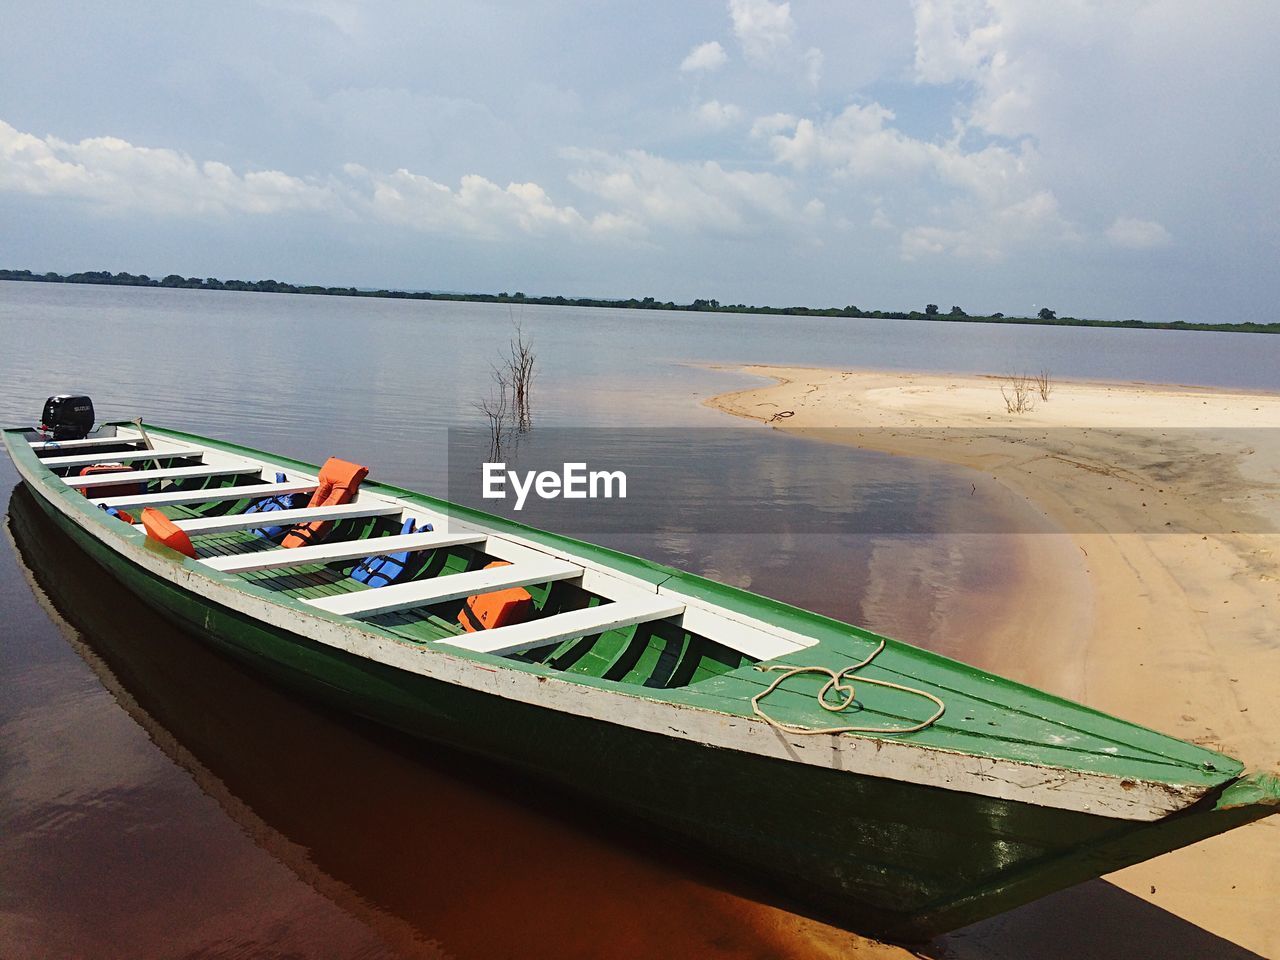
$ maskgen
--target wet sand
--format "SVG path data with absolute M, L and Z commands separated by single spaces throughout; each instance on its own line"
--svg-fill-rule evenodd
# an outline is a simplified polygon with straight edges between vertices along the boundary
M 972 662 L 1241 759 L 1252 767 L 1275 770 L 1280 762 L 1280 717 L 1273 707 L 1280 676 L 1280 421 L 1280 396 L 1139 383 L 1054 382 L 1048 402 L 1034 396 L 1034 410 L 1007 413 L 999 378 L 755 366 L 741 369 L 775 381 L 707 401 L 722 411 L 835 442 L 966 466 L 1029 502 L 1059 534 L 1006 535 L 1000 548 L 1015 553 L 1019 572 L 1011 589 L 976 598 L 957 598 L 953 611 L 937 629 L 957 633 Z M 1270 819 L 1111 875 L 1093 891 L 1093 901 L 1128 892 L 1128 906 L 1088 911 L 1100 939 L 1119 946 L 1149 926 L 1133 922 L 1146 900 L 1189 945 L 1199 935 L 1216 944 L 1215 956 L 1237 945 L 1239 955 L 1280 956 L 1280 920 L 1274 908 L 1280 883 L 1280 817 Z M 1048 901 L 953 935 L 938 945 L 944 957 L 1058 956 L 1063 945 Z M 1091 896 L 1089 884 L 1055 900 L 1067 917 L 1070 902 Z M 1038 947 L 1019 947 L 1038 926 L 1044 931 Z M 1114 955 L 1133 956 L 1136 942 Z

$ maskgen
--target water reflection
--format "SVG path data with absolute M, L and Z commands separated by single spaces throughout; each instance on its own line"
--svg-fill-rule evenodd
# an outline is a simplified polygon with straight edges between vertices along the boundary
M 911 536 L 1044 532 L 1044 517 L 986 475 L 957 467 L 857 448 L 847 441 L 850 431 L 825 431 L 818 437 L 798 436 L 757 428 L 539 428 L 509 441 L 499 466 L 491 461 L 493 449 L 488 429 L 449 429 L 447 499 L 537 527 L 591 539 L 602 533 L 654 531 L 669 534 L 759 533 L 773 535 L 836 534 Z M 554 480 L 545 493 L 534 475 Z

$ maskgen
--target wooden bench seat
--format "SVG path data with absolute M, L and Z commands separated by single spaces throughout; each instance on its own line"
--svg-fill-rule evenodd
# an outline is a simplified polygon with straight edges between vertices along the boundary
M 295 483 L 274 483 L 252 484 L 203 490 L 176 491 L 137 495 L 111 496 L 91 499 L 94 505 L 124 508 L 154 506 L 153 507 L 204 503 L 229 500 L 250 499 L 282 495 L 308 493 L 315 491 L 317 484 L 313 481 L 302 481 Z
M 439 641 L 444 644 L 475 652 L 503 655 L 512 654 L 572 638 L 592 635 L 635 624 L 679 615 L 686 609 L 683 604 L 661 595 L 637 593 L 624 599 L 558 614 L 527 622 L 480 631 Z
M 301 509 L 257 512 L 205 518 L 197 518 L 174 521 L 178 527 L 191 536 L 273 526 L 281 526 L 318 521 L 329 521 L 399 515 L 404 509 L 400 504 L 381 501 L 358 501 L 354 503 Z
M 248 461 L 241 461 L 215 465 L 189 466 L 147 470 L 134 470 L 115 473 L 102 473 L 90 476 L 61 478 L 67 486 L 74 488 L 114 486 L 153 480 L 205 477 L 209 478 L 247 474 L 260 474 L 264 466 Z
M 324 543 L 316 545 L 289 549 L 280 548 L 208 558 L 203 563 L 224 573 L 237 573 L 333 562 L 401 552 L 418 552 L 459 545 L 479 543 L 489 538 L 487 534 L 474 532 L 444 533 L 427 532 Z M 268 515 L 279 517 L 281 512 Z
M 446 575 L 424 580 L 368 589 L 338 597 L 309 601 L 313 606 L 331 613 L 353 617 L 367 617 L 504 589 L 580 577 L 584 571 L 581 567 L 552 557 L 541 557 L 534 560 L 523 560 L 509 565 Z
M 200 447 L 178 447 L 164 446 L 145 450 L 121 451 L 93 454 L 94 453 L 46 457 L 41 460 L 42 464 L 50 468 L 67 468 L 93 465 L 101 463 L 123 463 L 164 458 L 174 458 L 187 457 L 202 458 L 207 449 Z
M 56 452 L 69 449 L 74 450 L 91 449 L 95 447 L 130 444 L 143 442 L 142 437 L 135 435 L 122 435 L 113 437 L 103 437 L 85 438 L 74 440 L 50 440 L 29 442 L 31 449 L 39 455 L 48 452 Z

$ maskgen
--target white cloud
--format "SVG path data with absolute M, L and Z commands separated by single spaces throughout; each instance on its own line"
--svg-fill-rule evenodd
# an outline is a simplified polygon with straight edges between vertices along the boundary
M 1057 199 L 1049 191 L 1041 191 L 1016 202 L 997 207 L 983 207 L 967 203 L 954 204 L 949 222 L 960 224 L 952 227 L 921 225 L 902 231 L 900 253 L 904 260 L 916 260 L 929 255 L 948 255 L 963 259 L 978 259 L 993 263 L 1002 261 L 1015 249 L 1076 241 L 1078 237 L 1073 227 L 1062 218 Z
M 734 33 L 742 47 L 745 56 L 753 62 L 765 64 L 773 63 L 781 52 L 791 44 L 794 31 L 794 26 L 789 2 L 775 3 L 770 0 L 729 0 L 729 9 Z
M 1035 172 L 1038 155 L 1028 142 L 1015 146 L 993 145 L 967 150 L 958 139 L 936 143 L 907 135 L 893 125 L 895 113 L 878 103 L 851 105 L 834 117 L 815 120 L 778 114 L 756 119 L 752 129 L 753 135 L 766 138 L 775 159 L 799 170 L 828 170 L 840 178 L 861 181 L 884 181 L 905 185 L 926 176 L 993 205 L 1008 205 L 1040 191 Z
M 136 146 L 114 136 L 93 138 L 74 143 L 22 133 L 0 120 L 0 191 L 82 199 L 105 213 L 142 212 L 175 216 L 267 215 L 294 212 L 320 212 L 339 217 L 363 217 L 429 232 L 451 232 L 489 239 L 513 231 L 535 234 L 557 229 L 582 232 L 591 225 L 572 207 L 554 205 L 544 189 L 534 183 L 510 183 L 505 188 L 475 174 L 462 177 L 456 189 L 402 169 L 389 174 L 369 171 L 357 165 L 347 165 L 340 176 L 302 178 L 276 170 L 238 172 L 218 161 L 200 162 L 177 150 Z
M 543 188 L 534 183 L 511 183 L 504 187 L 475 174 L 463 176 L 456 190 L 425 176 L 401 169 L 389 174 L 370 172 L 356 165 L 348 165 L 343 171 L 354 181 L 349 202 L 381 221 L 399 224 L 423 231 L 457 233 L 477 238 L 496 239 L 515 231 L 530 234 L 540 234 L 561 228 L 576 232 L 588 227 L 587 220 L 572 207 L 556 207 Z
M 726 63 L 728 58 L 724 49 L 718 41 L 709 41 L 693 48 L 681 63 L 680 70 L 686 72 L 715 71 Z
M 773 174 L 728 170 L 714 161 L 679 163 L 636 149 L 620 154 L 574 150 L 565 152 L 565 156 L 582 164 L 569 178 L 577 187 L 607 202 L 619 216 L 641 234 L 652 226 L 689 232 L 740 236 L 760 233 L 781 225 L 804 223 L 821 214 L 821 206 L 798 206 L 793 198 L 794 186 L 790 180 Z
M 992 135 L 1013 138 L 1043 133 L 1046 116 L 1056 112 L 1045 104 L 1056 88 L 1089 85 L 1082 63 L 1126 33 L 1131 14 L 1112 4 L 1110 11 L 1092 0 L 1076 0 L 1072 3 L 1031 7 L 1017 0 L 915 0 L 915 71 L 920 82 L 938 84 L 961 82 L 972 84 L 974 91 L 961 119 L 976 129 Z M 1064 57 L 1082 64 L 1078 76 L 1065 77 L 1058 66 Z
M 880 227 L 896 220 L 915 224 L 902 230 L 900 254 L 908 259 L 940 253 L 999 261 L 1018 245 L 1052 243 L 1076 238 L 1076 231 L 1061 213 L 1058 200 L 1038 174 L 1039 155 L 1028 141 L 1014 147 L 994 144 L 967 150 L 958 138 L 937 144 L 907 135 L 893 125 L 895 114 L 878 103 L 851 105 L 834 117 L 815 120 L 779 114 L 760 118 L 753 124 L 753 135 L 766 139 L 775 159 L 800 171 L 830 175 L 837 184 L 860 186 L 892 186 L 896 209 L 891 216 L 882 197 L 868 200 L 875 208 L 870 221 Z
M 1179 146 L 1182 158 L 1196 160 L 1214 150 L 1212 132 L 1239 119 L 1239 90 L 1264 86 L 1275 74 L 1250 79 L 1231 68 L 1266 47 L 1264 38 L 1280 28 L 1280 6 L 1243 3 L 1220 4 L 1211 11 L 1193 0 L 1139 0 L 1129 3 L 1083 0 L 1049 4 L 1019 0 L 913 0 L 916 79 L 925 84 L 965 83 L 971 87 L 958 117 L 974 130 L 1005 138 L 1030 137 L 1077 162 L 1076 150 L 1107 145 L 1113 170 L 1120 174 L 1129 168 L 1115 163 L 1117 150 L 1145 158 L 1154 141 Z M 1160 163 L 1171 172 L 1178 164 Z
M 997 50 L 1003 35 L 1001 26 L 994 8 L 984 0 L 914 0 L 915 50 L 915 66 L 917 77 L 925 83 L 946 83 L 954 81 L 975 79 L 982 65 L 988 63 Z
M 727 0 L 733 31 L 747 61 L 757 67 L 761 67 L 802 78 L 811 87 L 816 89 L 821 79 L 824 62 L 823 52 L 817 47 L 811 46 L 800 53 L 795 40 L 796 26 L 792 17 L 790 3 L 770 0 Z
M 92 138 L 75 144 L 23 133 L 0 120 L 0 191 L 79 199 L 107 214 L 146 213 L 188 218 L 304 212 L 397 225 L 423 232 L 490 240 L 525 235 L 539 236 L 641 238 L 658 228 L 717 235 L 748 235 L 790 224 L 811 223 L 823 215 L 820 202 L 797 203 L 792 181 L 777 174 L 730 170 L 714 162 L 675 162 L 637 149 L 620 154 L 569 150 L 562 155 L 576 164 L 569 180 L 601 204 L 601 209 L 588 217 L 573 206 L 557 204 L 543 187 L 534 182 L 513 182 L 503 186 L 475 173 L 462 176 L 455 187 L 404 168 L 385 173 L 352 163 L 325 177 L 298 177 L 276 170 L 239 172 L 219 161 L 200 162 L 179 151 L 136 146 L 115 137 Z M 730 123 L 742 119 L 739 107 L 710 100 L 697 111 L 708 123 Z
M 1155 221 L 1121 217 L 1116 219 L 1106 232 L 1107 239 L 1115 246 L 1128 249 L 1139 250 L 1168 246 L 1172 241 L 1170 234 L 1163 225 Z
M 953 118 L 964 142 L 1015 143 L 1024 171 L 1005 171 L 1010 182 L 1053 192 L 1067 219 L 1111 225 L 1093 239 L 1120 249 L 1145 250 L 1171 245 L 1174 234 L 1204 246 L 1207 261 L 1226 247 L 1225 223 L 1265 230 L 1278 196 L 1276 179 L 1253 176 L 1245 158 L 1277 155 L 1280 135 L 1273 110 L 1260 114 L 1244 91 L 1275 87 L 1276 67 L 1258 56 L 1280 25 L 1280 7 L 1229 3 L 1209 10 L 1188 0 L 1147 0 L 1124 4 L 1087 0 L 1049 5 L 1016 0 L 914 0 L 915 77 L 922 83 L 959 84 L 964 97 Z M 1141 219 L 1115 213 L 1135 207 L 1149 214 Z M 1235 178 L 1238 171 L 1251 181 L 1246 189 Z
M 695 118 L 703 125 L 714 130 L 720 130 L 739 122 L 743 116 L 742 108 L 734 104 L 724 104 L 717 100 L 710 100 L 697 107 L 694 112 Z
M 864 106 L 851 105 L 835 118 L 817 121 L 778 114 L 759 119 L 752 127 L 757 136 L 770 134 L 768 142 L 775 159 L 799 170 L 826 168 L 843 175 L 872 178 L 886 176 L 894 178 L 922 170 L 928 163 L 929 146 L 885 125 L 894 118 L 893 112 L 875 103 Z
M 139 210 L 167 214 L 223 214 L 234 213 L 269 214 L 288 211 L 333 209 L 340 205 L 331 185 L 270 170 L 238 173 L 218 161 L 198 162 L 179 150 L 139 147 L 115 137 L 97 137 L 70 143 L 51 136 L 42 138 L 21 132 L 0 120 L 0 189 L 30 194 L 69 196 L 85 200 L 104 210 Z

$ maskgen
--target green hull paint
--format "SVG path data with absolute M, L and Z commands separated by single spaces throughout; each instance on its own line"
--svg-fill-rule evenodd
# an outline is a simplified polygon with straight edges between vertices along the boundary
M 490 695 L 375 663 L 240 614 L 140 568 L 72 521 L 38 489 L 34 501 L 93 559 L 144 601 L 179 626 L 274 681 L 324 703 L 426 739 L 443 742 L 536 775 L 616 807 L 696 844 L 756 880 L 853 929 L 890 938 L 920 939 L 988 916 L 1061 888 L 1274 813 L 1280 792 L 1266 777 L 1232 783 L 1235 761 L 1186 745 L 1189 758 L 1214 757 L 1219 785 L 1194 808 L 1153 823 L 1132 822 L 843 772 L 704 746 L 687 739 L 653 734 Z M 658 582 L 680 576 L 682 589 L 737 600 L 758 615 L 849 635 L 852 628 L 638 560 L 623 558 L 630 569 Z M 954 696 L 962 696 L 966 684 L 993 680 L 967 666 L 949 682 Z M 727 675 L 697 685 L 729 691 L 743 680 Z M 664 697 L 696 703 L 700 692 L 660 691 Z M 1002 692 L 1021 695 L 1029 689 L 999 680 Z M 511 669 L 546 669 L 488 658 Z M 924 654 L 921 663 L 951 665 L 950 661 Z M 1029 690 L 1049 705 L 1061 701 Z M 1105 718 L 1125 730 L 1138 728 Z M 607 685 L 588 676 L 580 682 Z
M 912 742 L 969 754 L 1183 785 L 1218 786 L 1242 771 L 1241 763 L 1222 755 L 904 643 L 889 640 L 889 646 L 863 675 L 929 687 L 944 696 L 950 709 L 944 721 L 911 737 Z M 749 592 L 602 547 L 544 531 L 409 490 L 369 480 L 365 488 L 451 515 L 456 519 L 568 551 L 647 582 L 667 587 L 818 640 L 820 644 L 798 655 L 806 662 L 843 667 L 865 656 L 881 638 L 865 630 Z M 750 718 L 749 697 L 770 681 L 768 677 L 748 667 L 690 689 L 661 691 L 661 700 Z M 769 703 L 779 720 L 817 726 L 839 726 L 844 719 L 813 709 L 811 692 L 794 693 L 784 690 Z M 923 719 L 932 708 L 917 697 L 890 695 L 881 714 L 868 702 L 864 717 L 891 725 Z M 228 453 L 272 460 L 290 468 L 314 474 L 318 467 L 233 444 L 152 427 L 151 433 L 206 445 Z M 509 669 L 538 670 L 517 661 L 476 655 L 476 659 Z M 626 693 L 626 688 L 579 675 L 574 682 Z M 1061 746 L 1055 733 L 1068 733 L 1078 744 Z M 656 699 L 660 692 L 644 689 L 642 696 Z

